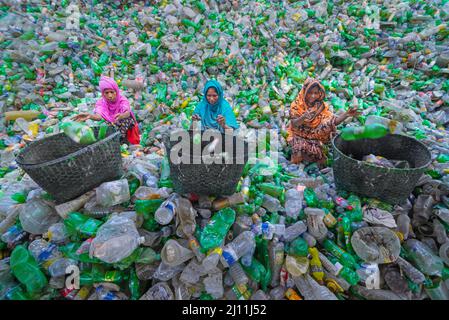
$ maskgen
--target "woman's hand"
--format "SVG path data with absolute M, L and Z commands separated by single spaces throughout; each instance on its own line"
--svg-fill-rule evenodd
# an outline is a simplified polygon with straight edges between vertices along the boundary
M 224 116 L 222 115 L 220 115 L 216 117 L 218 118 L 216 119 L 219 124 L 224 130 L 230 129 L 232 128 L 226 125 L 226 120 Z
M 115 122 L 116 122 L 120 120 L 124 119 L 123 114 L 117 114 L 114 116 Z
M 352 117 L 360 115 L 362 113 L 356 108 L 358 107 L 356 107 L 348 109 L 345 113 L 347 116 L 348 117 Z
M 217 118 L 218 119 L 216 119 L 220 126 L 222 126 L 224 128 L 226 127 L 226 123 L 225 118 L 223 115 L 218 115 Z
M 116 114 L 115 117 L 115 122 L 120 121 L 120 120 L 128 118 L 130 115 L 130 113 L 128 112 L 124 112 L 126 113 Z
M 86 113 L 81 113 L 77 115 L 73 118 L 74 121 L 81 122 L 88 120 L 90 118 L 90 114 Z
M 348 109 L 348 110 L 336 118 L 336 125 L 338 125 L 340 124 L 348 118 L 351 117 L 356 116 L 361 114 L 361 112 L 356 107 Z
M 193 114 L 192 116 L 192 120 L 196 121 L 200 121 L 201 119 L 201 117 L 197 114 Z

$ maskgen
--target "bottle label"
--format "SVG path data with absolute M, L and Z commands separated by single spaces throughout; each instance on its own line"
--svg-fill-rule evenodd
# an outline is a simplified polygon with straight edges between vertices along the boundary
M 288 298 L 286 299 L 293 300 L 302 300 L 298 294 L 291 288 L 290 288 L 286 291 L 285 296 Z
M 167 203 L 163 206 L 168 209 L 172 212 L 174 213 L 175 209 L 174 211 L 175 206 L 174 205 L 171 201 L 167 201 Z
M 238 257 L 235 251 L 230 247 L 222 251 L 222 256 L 225 260 L 228 265 L 231 266 L 238 260 Z
M 54 249 L 55 250 L 57 245 L 51 244 L 46 248 L 39 254 L 37 259 L 39 264 L 47 260 L 51 255 Z
M 262 234 L 267 235 L 268 235 L 269 231 L 270 231 L 269 227 L 269 223 L 265 222 L 263 224 L 262 222 L 261 228 Z
M 330 213 L 329 213 L 324 216 L 323 221 L 327 227 L 331 228 L 337 224 L 337 221 L 334 216 Z
M 284 261 L 284 252 L 282 251 L 278 251 L 277 253 L 276 251 L 275 258 L 275 264 L 277 265 L 281 265 Z
M 208 256 L 213 254 L 216 253 L 221 256 L 223 252 L 223 249 L 220 247 L 216 247 L 218 248 L 212 249 L 213 250 L 209 251 Z
M 199 244 L 197 240 L 195 239 L 191 239 L 189 242 L 189 247 L 193 250 L 197 249 L 198 247 L 199 249 Z

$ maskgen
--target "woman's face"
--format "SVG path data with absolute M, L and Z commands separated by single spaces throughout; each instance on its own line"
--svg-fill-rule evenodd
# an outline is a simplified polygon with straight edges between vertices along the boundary
M 206 97 L 209 104 L 210 103 L 211 105 L 215 105 L 218 101 L 219 96 L 218 95 L 217 90 L 216 92 L 215 88 L 209 88 L 206 93 Z
M 318 87 L 316 86 L 312 88 L 307 92 L 306 100 L 308 105 L 312 105 L 321 98 L 321 93 Z
M 105 98 L 110 102 L 115 102 L 116 98 L 117 95 L 115 90 L 111 89 L 105 89 L 103 93 Z

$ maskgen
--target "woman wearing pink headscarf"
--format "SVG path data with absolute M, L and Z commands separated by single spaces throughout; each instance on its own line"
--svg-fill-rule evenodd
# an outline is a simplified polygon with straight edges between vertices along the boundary
M 88 119 L 99 121 L 103 119 L 109 124 L 117 128 L 122 134 L 122 142 L 128 141 L 132 144 L 140 144 L 140 138 L 137 121 L 132 111 L 131 110 L 129 102 L 126 97 L 122 96 L 119 88 L 116 82 L 111 78 L 104 76 L 100 78 L 99 86 L 103 97 L 97 101 L 95 109 L 95 114 L 82 113 L 75 117 L 74 120 L 79 121 L 84 121 Z

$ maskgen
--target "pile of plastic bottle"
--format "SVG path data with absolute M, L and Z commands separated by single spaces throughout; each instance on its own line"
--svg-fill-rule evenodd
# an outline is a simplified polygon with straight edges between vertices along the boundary
M 304 299 L 449 300 L 449 141 L 447 129 L 449 122 L 449 57 L 448 34 L 449 4 L 446 0 L 368 1 L 236 1 L 134 1 L 130 4 L 96 1 L 61 1 L 2 1 L 0 13 L 0 299 L 137 300 L 199 299 L 296 300 Z M 348 125 L 381 123 L 394 132 L 410 135 L 424 143 L 432 153 L 432 163 L 404 204 L 393 205 L 336 190 L 329 159 L 328 168 L 291 164 L 285 139 L 289 108 L 307 77 L 319 78 L 325 88 L 331 109 L 336 115 L 356 105 L 363 113 Z M 126 175 L 122 179 L 106 183 L 69 203 L 59 204 L 16 166 L 15 157 L 28 143 L 62 131 L 65 123 L 78 113 L 91 111 L 100 95 L 97 86 L 101 74 L 113 76 L 130 101 L 142 133 L 142 146 L 121 148 Z M 218 79 L 241 125 L 241 130 L 266 127 L 277 130 L 281 139 L 280 165 L 269 167 L 262 161 L 246 167 L 234 195 L 225 198 L 175 194 L 161 136 L 175 128 L 188 128 L 192 112 L 201 97 L 203 84 L 210 78 Z

